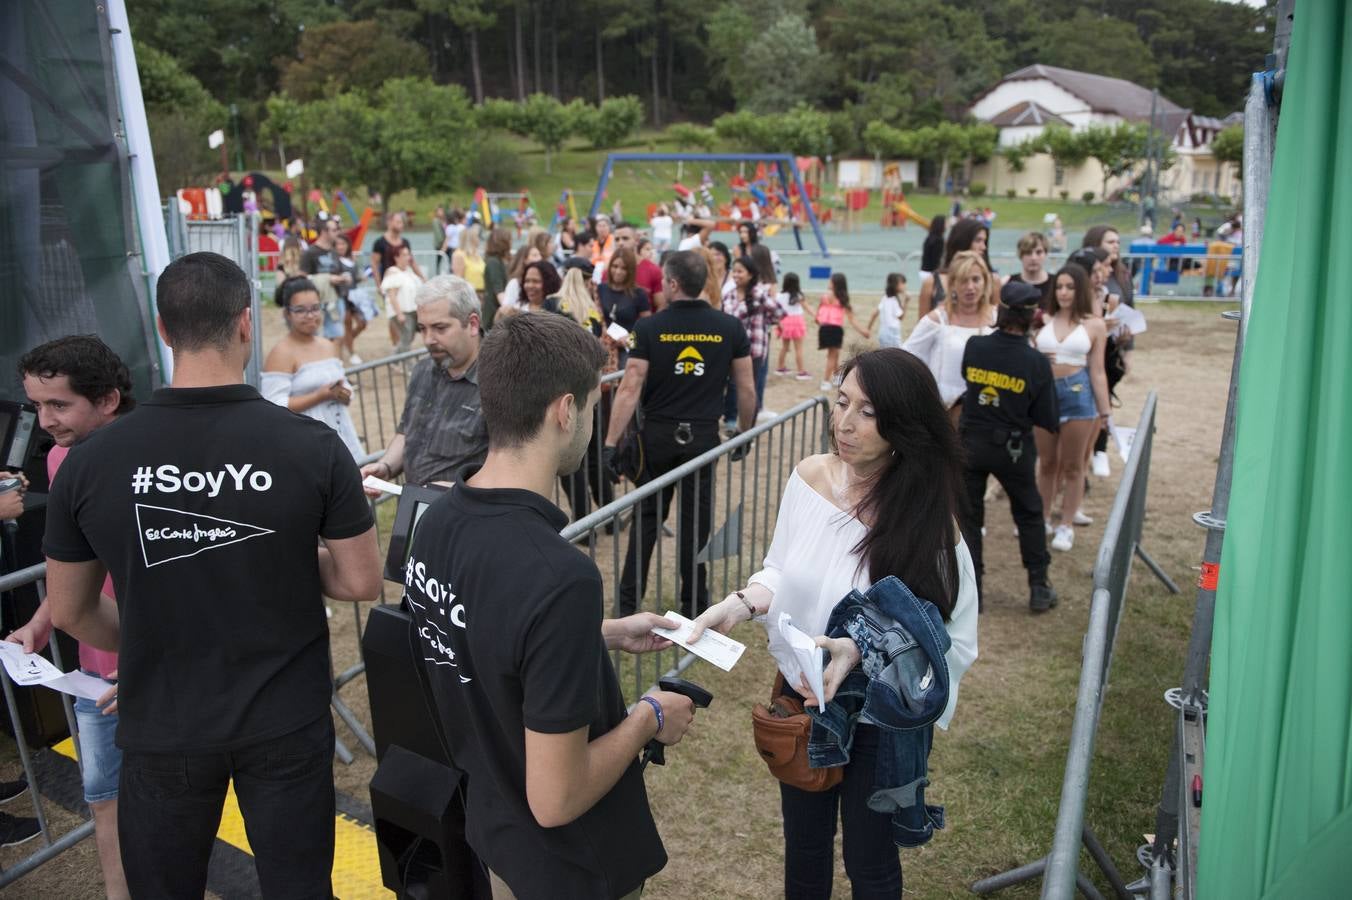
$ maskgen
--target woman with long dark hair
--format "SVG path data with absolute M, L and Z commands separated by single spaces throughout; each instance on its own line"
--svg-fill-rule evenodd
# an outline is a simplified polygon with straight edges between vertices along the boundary
M 512 238 L 511 231 L 502 227 L 495 227 L 489 234 L 485 251 L 485 262 L 483 274 L 484 287 L 481 296 L 482 311 L 481 322 L 484 329 L 490 328 L 503 301 L 508 279 L 507 269 L 512 251 Z
M 922 248 L 921 271 L 922 284 L 931 280 L 942 265 L 945 242 L 945 233 L 947 222 L 947 217 L 941 214 L 933 217 Z
M 615 250 L 605 268 L 605 278 L 598 287 L 597 299 L 607 325 L 615 323 L 629 331 L 633 330 L 639 319 L 651 315 L 651 301 L 646 291 L 636 283 L 637 259 L 632 248 L 625 246 Z
M 765 613 L 771 651 L 784 673 L 793 673 L 792 655 L 774 624 L 783 612 L 807 635 L 822 635 L 833 609 L 847 593 L 895 575 L 918 597 L 930 601 L 942 613 L 952 645 L 945 655 L 951 680 L 947 707 L 936 723 L 946 730 L 956 707 L 959 680 L 977 656 L 977 596 L 974 567 L 956 522 L 963 489 L 962 456 L 957 434 L 949 423 L 933 377 L 921 361 L 899 349 L 887 348 L 863 353 L 846 364 L 831 418 L 831 453 L 809 457 L 798 464 L 784 491 L 774 533 L 763 567 L 745 586 L 699 616 L 692 640 L 707 627 L 726 633 L 736 624 Z M 881 746 L 878 727 L 859 723 L 854 729 L 850 756 L 839 785 L 815 794 L 781 783 L 785 844 L 785 896 L 823 898 L 831 895 L 834 841 L 838 818 L 843 828 L 845 866 L 855 897 L 901 897 L 902 875 L 889 814 L 870 807 Z M 842 680 L 859 662 L 859 649 L 850 638 L 819 638 L 817 643 L 831 652 L 822 698 L 813 698 L 802 683 L 784 685 L 784 693 L 816 706 L 829 703 Z
M 1103 283 L 1104 305 L 1103 316 L 1108 317 L 1120 302 L 1134 308 L 1134 285 L 1130 271 L 1121 258 L 1121 235 L 1110 226 L 1101 225 L 1088 228 L 1081 246 L 1108 253 L 1107 276 Z M 1110 327 L 1109 341 L 1105 357 L 1110 383 L 1110 395 L 1116 383 L 1129 372 L 1134 339 L 1129 330 L 1121 327 Z M 1095 440 L 1091 453 L 1091 469 L 1097 477 L 1107 477 L 1111 474 L 1107 451 L 1108 429 L 1104 426 Z
M 989 227 L 979 219 L 963 219 L 956 223 L 949 232 L 945 245 L 942 263 L 932 279 L 928 279 L 922 284 L 919 305 L 922 313 L 936 309 L 943 301 L 949 289 L 947 276 L 949 268 L 958 253 L 969 251 L 977 253 L 985 264 L 987 270 L 993 273 L 988 254 Z M 993 279 L 991 296 L 988 302 L 993 305 L 996 301 L 995 291 L 998 287 Z
M 773 281 L 765 282 L 766 273 L 752 256 L 742 256 L 733 262 L 731 273 L 734 285 L 733 290 L 723 295 L 722 310 L 738 319 L 745 328 L 750 342 L 753 373 L 756 392 L 756 410 L 758 415 L 762 408 L 769 363 L 770 341 L 770 330 L 784 315 L 776 300 Z M 725 397 L 724 430 L 735 434 L 737 425 L 737 402 L 735 386 L 729 381 Z M 773 269 L 766 254 L 763 264 L 769 268 L 768 276 L 773 280 Z
M 1097 430 L 1109 415 L 1109 398 L 1103 356 L 1107 337 L 1103 319 L 1095 316 L 1091 278 L 1078 264 L 1070 263 L 1057 272 L 1052 303 L 1044 312 L 1044 325 L 1036 336 L 1035 347 L 1051 360 L 1060 414 L 1060 430 L 1056 435 L 1037 427 L 1034 432 L 1038 455 L 1038 484 L 1045 516 L 1050 517 L 1056 495 L 1064 491 L 1060 524 L 1053 530 L 1052 549 L 1070 551 L 1074 542 L 1073 523 L 1089 523 L 1079 510 L 1084 495 L 1084 471 L 1087 452 Z

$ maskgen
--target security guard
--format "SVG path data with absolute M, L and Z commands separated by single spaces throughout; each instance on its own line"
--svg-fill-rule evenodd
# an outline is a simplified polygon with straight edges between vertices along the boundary
M 617 447 L 641 399 L 640 431 L 641 461 L 623 473 L 641 485 L 716 447 L 725 386 L 730 375 L 736 385 L 740 428 L 745 431 L 754 425 L 755 394 L 748 336 L 740 321 L 697 298 L 705 284 L 708 269 L 700 254 L 684 250 L 671 255 L 663 267 L 664 292 L 671 300 L 663 311 L 638 321 L 621 385 L 616 394 L 602 456 L 615 479 L 624 463 L 617 460 Z M 677 537 L 681 611 L 690 618 L 709 606 L 706 566 L 694 562 L 696 552 L 708 539 L 713 516 L 713 465 L 681 480 Z M 662 490 L 659 511 L 656 497 L 641 502 L 629 538 L 629 545 L 618 593 L 623 616 L 635 611 L 646 587 L 650 558 L 660 527 L 668 514 L 675 486 Z
M 1001 289 L 996 332 L 967 341 L 961 366 L 967 385 L 959 426 L 967 456 L 965 474 L 968 502 L 962 529 L 973 557 L 979 588 L 983 571 L 982 534 L 987 476 L 994 475 L 1007 493 L 1018 532 L 1022 562 L 1028 574 L 1031 611 L 1042 612 L 1055 605 L 1058 600 L 1047 579 L 1049 562 L 1042 505 L 1036 482 L 1036 453 L 1032 430 L 1034 425 L 1055 433 L 1059 428 L 1059 414 L 1052 372 L 1048 360 L 1029 345 L 1027 334 L 1042 295 L 1039 287 L 1012 281 Z

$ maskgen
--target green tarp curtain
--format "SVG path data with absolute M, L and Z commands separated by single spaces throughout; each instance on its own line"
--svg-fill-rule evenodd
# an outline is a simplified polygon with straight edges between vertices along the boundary
M 1233 481 L 1216 610 L 1198 884 L 1202 898 L 1327 898 L 1352 896 L 1352 294 L 1352 254 L 1347 247 L 1352 212 L 1352 7 L 1341 0 L 1297 2 L 1278 132 L 1261 261 L 1241 367 Z

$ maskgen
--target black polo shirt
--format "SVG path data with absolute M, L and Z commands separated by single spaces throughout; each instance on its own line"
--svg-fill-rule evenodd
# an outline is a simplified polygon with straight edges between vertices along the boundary
M 751 356 L 750 343 L 744 326 L 734 317 L 710 306 L 706 301 L 695 299 L 674 299 L 662 312 L 637 321 L 631 358 L 646 360 L 649 365 L 642 393 L 642 405 L 645 416 L 659 420 L 684 421 L 700 424 L 716 423 L 722 414 L 724 394 L 734 359 Z
M 652 819 L 637 757 L 612 789 L 584 814 L 565 826 L 545 829 L 536 822 L 526 799 L 524 729 L 557 735 L 586 727 L 591 741 L 613 730 L 626 716 L 622 694 L 601 634 L 603 586 L 594 562 L 558 535 L 568 517 L 543 497 L 526 490 L 473 488 L 466 483 L 476 469 L 461 471 L 458 484 L 426 509 L 412 541 L 405 594 L 419 631 L 426 667 L 455 763 L 468 773 L 467 838 L 477 853 L 522 899 L 559 897 L 616 898 L 631 892 L 666 865 L 666 855 Z
M 989 335 L 971 338 L 964 348 L 962 371 L 967 384 L 960 421 L 964 429 L 993 429 L 1027 432 L 1034 424 L 1052 432 L 1059 430 L 1059 412 L 1051 366 L 1046 357 L 1031 346 L 1025 336 L 998 331 Z
M 250 386 L 164 389 L 71 449 L 49 498 L 44 552 L 50 559 L 68 562 L 102 561 L 113 578 L 120 614 L 118 746 L 151 753 L 213 752 L 246 746 L 294 731 L 327 714 L 330 694 L 328 630 L 318 569 L 317 540 L 357 537 L 375 524 L 351 455 L 330 427 L 265 400 Z

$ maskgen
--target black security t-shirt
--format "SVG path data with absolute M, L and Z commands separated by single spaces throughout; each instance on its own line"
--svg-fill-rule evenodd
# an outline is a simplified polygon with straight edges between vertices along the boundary
M 643 388 L 642 403 L 645 416 L 653 419 L 699 423 L 715 422 L 722 414 L 724 394 L 734 359 L 750 356 L 750 343 L 744 327 L 736 318 L 712 307 L 703 300 L 674 300 L 661 313 L 639 320 L 635 328 L 635 341 L 630 357 L 649 361 L 649 365 Z
M 49 500 L 44 552 L 50 559 L 68 562 L 102 561 L 113 578 L 120 614 L 118 746 L 154 753 L 207 752 L 237 748 L 291 732 L 326 715 L 330 694 L 327 627 L 317 560 L 317 538 L 342 539 L 358 536 L 374 525 L 355 464 L 335 432 L 319 422 L 268 402 L 247 385 L 165 390 L 77 445 L 64 463 Z
M 464 469 L 457 485 L 422 514 L 410 549 L 405 594 L 419 631 L 425 664 L 455 763 L 468 773 L 467 836 L 472 847 L 520 898 L 616 898 L 633 891 L 665 865 L 666 855 L 650 813 L 638 760 L 634 760 L 614 787 L 588 811 L 567 825 L 545 829 L 536 822 L 526 799 L 524 729 L 558 735 L 586 727 L 591 741 L 613 730 L 626 716 L 623 698 L 601 635 L 603 587 L 595 564 L 558 535 L 568 518 L 558 508 L 530 490 L 476 489 L 466 483 L 475 470 Z
M 967 383 L 961 416 L 961 427 L 972 428 L 1028 431 L 1033 424 L 1054 432 L 1059 429 L 1059 411 L 1050 363 L 1045 356 L 1030 346 L 1026 337 L 998 331 L 989 335 L 971 338 L 965 346 L 961 370 Z

